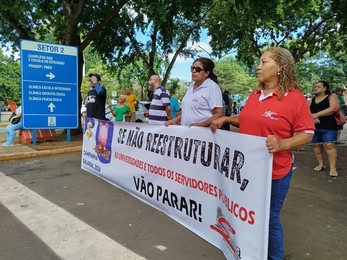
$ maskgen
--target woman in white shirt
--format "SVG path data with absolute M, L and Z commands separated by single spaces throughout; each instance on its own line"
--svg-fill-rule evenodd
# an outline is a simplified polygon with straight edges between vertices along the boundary
M 186 126 L 199 126 L 206 127 L 210 125 L 213 120 L 223 116 L 223 102 L 221 89 L 218 84 L 217 76 L 213 73 L 214 64 L 211 59 L 202 57 L 195 60 L 191 69 L 193 83 L 189 86 L 185 95 L 182 100 L 182 114 L 171 120 L 167 121 L 166 125 L 180 124 Z

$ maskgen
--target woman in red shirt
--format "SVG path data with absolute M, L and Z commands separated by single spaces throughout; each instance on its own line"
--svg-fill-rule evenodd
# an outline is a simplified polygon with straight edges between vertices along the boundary
M 214 120 L 211 125 L 211 130 L 214 131 L 225 123 L 228 123 L 239 128 L 240 133 L 266 137 L 266 147 L 270 153 L 273 153 L 272 187 L 271 192 L 269 234 L 268 255 L 268 259 L 283 259 L 284 251 L 282 226 L 280 220 L 280 213 L 284 200 L 289 189 L 293 163 L 293 158 L 291 150 L 299 147 L 310 142 L 314 132 L 314 124 L 306 99 L 300 91 L 300 86 L 296 78 L 294 58 L 287 49 L 279 47 L 275 47 L 266 50 L 261 57 L 257 69 L 257 75 L 259 83 L 258 88 L 250 94 L 244 107 L 238 116 L 224 117 Z

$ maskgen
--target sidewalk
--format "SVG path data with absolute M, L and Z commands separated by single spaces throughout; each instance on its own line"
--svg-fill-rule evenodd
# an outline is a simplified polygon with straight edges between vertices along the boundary
M 21 144 L 18 136 L 19 130 L 17 133 L 14 146 L 6 147 L 0 146 L 0 161 L 5 161 L 18 159 L 38 157 L 58 154 L 67 153 L 78 152 L 82 151 L 82 141 L 83 137 L 81 134 L 77 136 L 71 136 L 71 141 L 67 143 L 67 137 L 63 130 L 57 130 L 56 132 L 57 140 L 55 141 L 40 142 L 35 145 L 31 144 Z M 8 119 L 11 113 L 9 112 L 2 112 L 1 116 L 0 129 L 0 144 L 4 143 L 6 140 L 6 127 L 8 124 Z

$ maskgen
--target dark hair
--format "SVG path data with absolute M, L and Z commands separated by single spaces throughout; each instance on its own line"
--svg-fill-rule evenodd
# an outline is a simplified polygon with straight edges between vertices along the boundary
M 216 75 L 214 74 L 213 70 L 215 66 L 214 62 L 211 59 L 203 57 L 202 57 L 195 59 L 194 63 L 196 62 L 200 62 L 202 65 L 204 70 L 210 72 L 208 76 L 208 78 L 209 78 L 214 81 L 214 82 L 218 84 L 218 80 Z
M 335 93 L 340 92 L 344 93 L 342 92 L 344 92 L 343 88 L 339 87 L 337 89 L 336 87 Z
M 90 79 L 92 76 L 95 76 L 99 82 L 100 80 L 101 82 L 101 78 L 99 74 L 95 73 L 90 73 L 92 74 L 89 74 Z
M 323 80 L 321 80 L 316 83 L 322 83 L 325 88 L 326 88 L 325 91 L 325 95 L 330 95 L 331 94 L 331 90 L 328 82 Z

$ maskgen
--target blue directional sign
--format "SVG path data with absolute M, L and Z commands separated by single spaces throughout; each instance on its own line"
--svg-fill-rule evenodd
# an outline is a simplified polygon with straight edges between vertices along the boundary
M 59 129 L 57 128 L 69 129 L 78 128 L 78 92 L 78 51 L 77 47 L 53 44 L 25 40 L 21 40 L 21 74 L 22 96 L 23 128 L 28 129 Z

